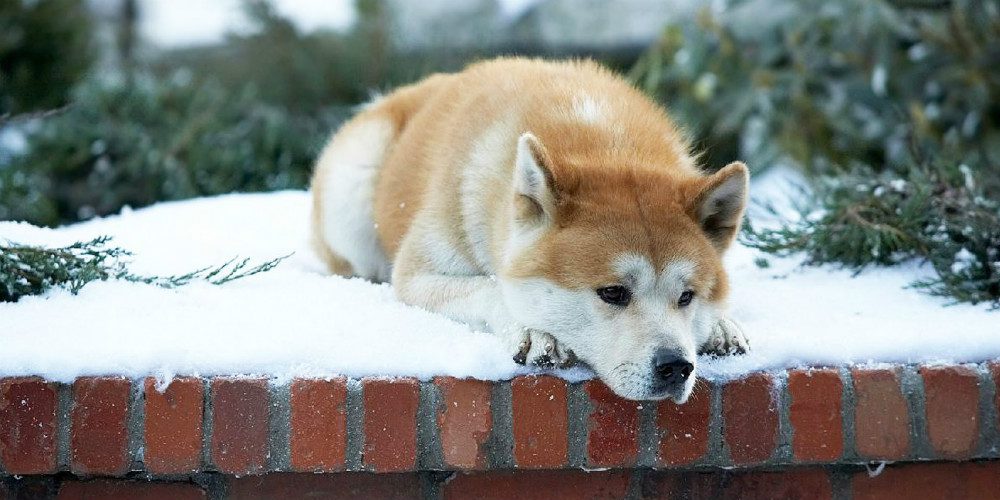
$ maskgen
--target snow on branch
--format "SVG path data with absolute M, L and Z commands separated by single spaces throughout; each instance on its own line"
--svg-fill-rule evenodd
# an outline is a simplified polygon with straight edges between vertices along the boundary
M 234 258 L 220 265 L 201 268 L 184 274 L 165 276 L 149 276 L 131 273 L 128 259 L 132 254 L 127 250 L 109 245 L 111 241 L 110 236 L 102 236 L 85 242 L 77 242 L 61 248 L 49 248 L 8 242 L 0 245 L 0 302 L 15 302 L 25 296 L 42 294 L 54 287 L 66 288 L 74 294 L 91 281 L 114 279 L 153 285 L 165 288 L 173 288 L 186 285 L 194 281 L 205 281 L 216 286 L 274 269 L 291 254 L 252 265 L 249 258 Z

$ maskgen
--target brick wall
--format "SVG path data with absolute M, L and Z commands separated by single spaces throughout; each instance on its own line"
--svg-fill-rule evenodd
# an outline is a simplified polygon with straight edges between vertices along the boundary
M 492 491 L 532 498 L 532 489 L 573 497 L 659 495 L 664 491 L 725 497 L 731 491 L 759 491 L 763 498 L 853 494 L 854 499 L 879 494 L 881 488 L 919 491 L 933 499 L 936 489 L 922 486 L 931 476 L 959 481 L 963 492 L 1000 485 L 998 418 L 1000 363 L 974 365 L 795 370 L 776 374 L 760 373 L 721 385 L 700 381 L 688 404 L 622 401 L 598 381 L 569 384 L 552 376 L 522 377 L 499 383 L 441 378 L 426 382 L 409 379 L 299 380 L 280 386 L 261 378 L 177 378 L 162 392 L 151 379 L 136 382 L 118 377 L 81 378 L 67 386 L 29 377 L 0 380 L 0 499 L 33 489 L 71 498 L 128 490 L 128 498 L 239 497 L 245 493 L 292 490 L 357 492 L 363 497 L 378 498 L 377 487 L 407 497 L 484 498 Z M 895 465 L 869 479 L 869 466 L 882 462 L 936 461 L 931 465 Z

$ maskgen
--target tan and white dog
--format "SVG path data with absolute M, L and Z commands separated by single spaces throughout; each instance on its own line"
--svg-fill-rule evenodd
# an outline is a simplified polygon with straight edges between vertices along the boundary
M 505 339 L 515 361 L 547 367 L 568 365 L 578 358 L 590 366 L 616 393 L 626 398 L 686 400 L 693 388 L 698 353 L 727 354 L 745 352 L 748 343 L 739 327 L 723 314 L 728 282 L 720 258 L 739 229 L 747 197 L 748 169 L 740 162 L 731 163 L 713 175 L 702 174 L 679 131 L 661 108 L 617 76 L 591 62 L 559 62 L 506 58 L 472 65 L 460 73 L 436 75 L 399 89 L 364 109 L 335 134 L 319 158 L 312 183 L 314 245 L 334 274 L 391 282 L 400 300 L 493 332 Z

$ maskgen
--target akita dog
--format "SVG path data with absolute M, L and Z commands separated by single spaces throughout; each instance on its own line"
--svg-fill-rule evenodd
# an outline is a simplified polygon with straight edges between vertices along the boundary
M 370 105 L 340 128 L 320 155 L 312 182 L 314 244 L 333 274 L 391 282 L 400 300 L 501 335 L 517 363 L 531 362 L 542 367 L 565 366 L 580 358 L 624 398 L 687 400 L 694 384 L 698 353 L 730 354 L 747 350 L 745 334 L 723 313 L 728 283 L 720 258 L 739 230 L 748 194 L 748 169 L 737 161 L 708 176 L 701 172 L 682 135 L 660 107 L 617 76 L 590 61 L 561 62 L 504 58 L 472 65 L 460 73 L 435 75 L 400 89 Z

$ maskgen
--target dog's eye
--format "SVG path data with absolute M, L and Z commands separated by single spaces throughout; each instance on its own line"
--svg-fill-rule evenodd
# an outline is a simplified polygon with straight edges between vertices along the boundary
M 600 288 L 596 290 L 599 297 L 605 302 L 612 305 L 623 307 L 628 305 L 631 299 L 631 292 L 624 286 L 617 285 Z
M 678 307 L 685 307 L 689 305 L 692 301 L 695 295 L 692 290 L 685 290 L 680 296 L 678 300 Z

